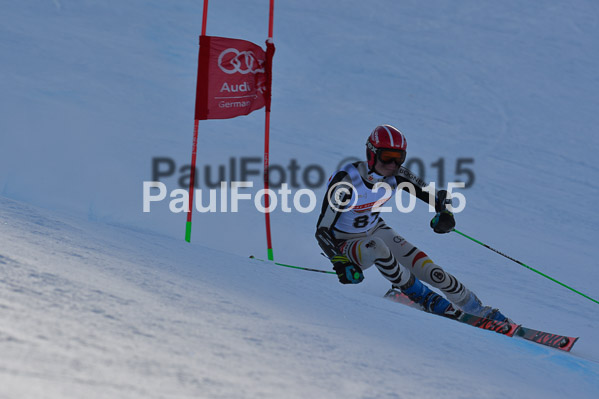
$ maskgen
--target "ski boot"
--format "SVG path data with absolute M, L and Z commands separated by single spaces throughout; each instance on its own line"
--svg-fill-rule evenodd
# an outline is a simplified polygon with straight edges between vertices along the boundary
M 470 291 L 468 296 L 461 302 L 456 304 L 461 310 L 467 313 L 477 316 L 499 321 L 506 321 L 512 323 L 514 322 L 502 314 L 497 308 L 493 308 L 490 306 L 483 306 L 481 301 L 474 293 Z
M 421 306 L 424 311 L 451 318 L 456 318 L 462 313 L 457 309 L 455 309 L 451 303 L 441 296 L 430 289 L 413 275 L 412 274 L 407 283 L 400 287 L 395 287 L 400 289 L 402 293 L 409 297 L 414 302 Z

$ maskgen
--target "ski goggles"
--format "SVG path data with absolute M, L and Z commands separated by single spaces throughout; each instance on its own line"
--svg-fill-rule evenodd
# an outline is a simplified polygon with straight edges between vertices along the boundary
M 394 161 L 398 165 L 402 165 L 406 158 L 406 151 L 400 150 L 379 150 L 377 153 L 379 160 L 384 164 L 388 164 Z

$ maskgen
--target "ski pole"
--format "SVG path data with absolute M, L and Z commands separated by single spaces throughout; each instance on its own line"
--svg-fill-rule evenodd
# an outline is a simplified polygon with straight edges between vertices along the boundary
M 268 261 L 267 261 L 263 259 L 256 258 L 255 256 L 251 255 L 250 258 L 256 260 L 272 263 L 275 265 L 285 267 L 297 269 L 307 271 L 324 273 L 329 274 L 336 274 L 335 272 L 331 271 L 322 270 L 303 267 L 290 265 L 276 262 Z
M 599 304 L 599 301 L 596 300 L 563 283 L 535 269 L 527 265 L 522 262 L 511 257 L 493 248 L 488 245 L 477 240 L 453 228 L 453 231 L 488 249 L 489 249 L 500 255 L 532 271 L 539 274 L 544 277 L 584 297 L 598 304 Z

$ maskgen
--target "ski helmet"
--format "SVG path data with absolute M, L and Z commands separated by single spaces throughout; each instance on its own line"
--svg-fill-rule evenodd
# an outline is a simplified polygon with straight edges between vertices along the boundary
M 380 125 L 375 128 L 370 135 L 366 143 L 367 162 L 369 170 L 373 171 L 377 156 L 385 163 L 389 162 L 393 160 L 400 165 L 405 159 L 407 147 L 407 141 L 404 135 L 396 128 L 390 125 Z M 384 159 L 380 157 L 384 155 Z

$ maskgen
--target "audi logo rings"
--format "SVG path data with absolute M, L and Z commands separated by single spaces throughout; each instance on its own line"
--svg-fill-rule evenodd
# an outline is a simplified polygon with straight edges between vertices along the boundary
M 242 74 L 246 74 L 251 73 L 255 74 L 260 73 L 264 73 L 265 69 L 261 67 L 260 63 L 252 51 L 240 51 L 234 48 L 225 49 L 219 56 L 218 61 L 218 66 L 224 73 L 231 74 L 238 72 Z M 230 53 L 234 53 L 234 56 L 223 64 L 225 58 Z

